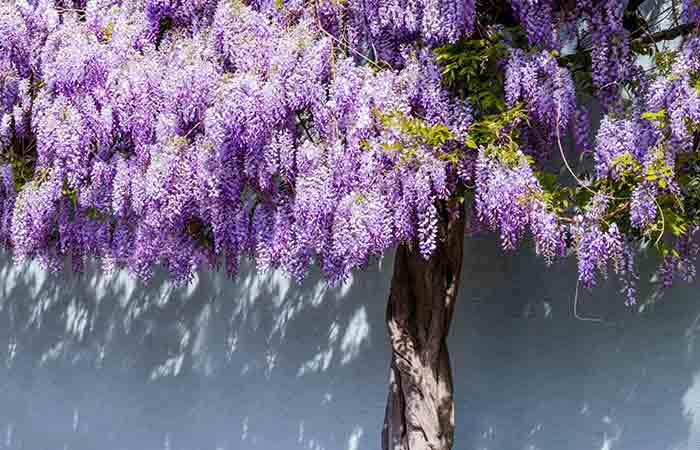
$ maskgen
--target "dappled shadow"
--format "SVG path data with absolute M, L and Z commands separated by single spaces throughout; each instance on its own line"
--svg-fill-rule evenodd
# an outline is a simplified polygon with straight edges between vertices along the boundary
M 108 278 L 94 269 L 79 277 L 68 273 L 51 276 L 34 266 L 16 267 L 5 257 L 0 265 L 0 277 L 3 281 L 0 317 L 0 362 L 6 363 L 0 383 L 0 448 L 26 449 L 55 448 L 78 449 L 229 449 L 248 448 L 367 449 L 367 430 L 381 424 L 388 357 L 383 321 L 388 274 L 371 268 L 363 274 L 361 283 L 351 281 L 339 287 L 329 286 L 314 273 L 301 286 L 276 272 L 259 274 L 246 265 L 235 282 L 219 273 L 201 272 L 190 285 L 175 288 L 161 275 L 146 287 L 120 273 Z M 363 395 L 354 394 L 362 385 Z M 367 403 L 368 396 L 379 400 Z
M 451 337 L 457 393 L 457 436 L 455 448 L 465 449 L 616 450 L 696 450 L 700 425 L 700 354 L 696 339 L 700 330 L 700 305 L 697 284 L 675 287 L 661 298 L 648 286 L 641 290 L 645 306 L 642 311 L 625 307 L 615 282 L 608 282 L 590 293 L 581 291 L 577 318 L 572 315 L 576 273 L 573 261 L 544 271 L 543 262 L 526 251 L 516 254 L 465 260 L 462 295 Z M 490 238 L 472 240 L 466 253 L 489 255 L 494 244 Z M 654 266 L 652 261 L 646 261 L 644 278 Z
M 54 280 L 35 268 L 0 263 L 1 292 L 0 329 L 0 363 L 6 364 L 0 384 L 0 448 L 37 450 L 47 448 L 123 450 L 164 449 L 266 449 L 359 450 L 379 448 L 390 356 L 383 319 L 391 269 L 388 256 L 384 267 L 358 272 L 348 285 L 332 288 L 313 274 L 300 286 L 275 273 L 258 274 L 246 267 L 237 281 L 227 280 L 222 274 L 200 273 L 193 284 L 175 289 L 161 277 L 145 288 L 121 274 L 109 279 L 93 270 L 80 277 L 64 273 Z M 642 289 L 644 300 L 655 299 L 640 313 L 625 307 L 614 282 L 579 296 L 578 316 L 604 319 L 600 322 L 576 320 L 572 312 L 575 272 L 572 261 L 546 270 L 542 262 L 527 251 L 504 255 L 491 235 L 467 241 L 462 286 L 449 341 L 455 380 L 456 412 L 455 450 L 694 450 L 700 447 L 700 304 L 697 300 L 697 285 L 677 287 L 658 299 L 649 288 Z

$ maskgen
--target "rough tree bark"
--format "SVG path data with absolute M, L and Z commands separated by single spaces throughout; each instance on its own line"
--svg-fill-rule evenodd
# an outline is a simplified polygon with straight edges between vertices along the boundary
M 450 219 L 443 218 L 441 234 L 436 251 L 430 259 L 425 260 L 414 246 L 403 244 L 397 250 L 386 317 L 392 351 L 392 357 L 388 399 L 382 436 L 383 450 L 448 450 L 452 448 L 454 429 L 453 384 L 449 356 L 446 341 L 458 291 L 462 261 L 464 237 L 464 213 Z

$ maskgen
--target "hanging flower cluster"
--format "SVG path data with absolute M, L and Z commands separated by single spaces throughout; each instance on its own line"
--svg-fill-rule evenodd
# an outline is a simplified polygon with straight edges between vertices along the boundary
M 355 54 L 336 51 L 342 36 L 329 35 L 311 13 L 293 2 L 278 8 L 274 2 L 247 5 L 240 2 L 147 1 L 142 4 L 89 2 L 83 13 L 75 14 L 45 2 L 21 7 L 5 5 L 0 27 L 8 37 L 2 46 L 3 150 L 12 150 L 30 135 L 35 141 L 35 174 L 16 195 L 10 171 L 4 177 L 2 237 L 13 246 L 16 259 L 35 258 L 54 268 L 67 256 L 78 270 L 89 257 L 99 257 L 108 268 L 125 266 L 146 280 L 157 263 L 165 266 L 176 280 L 187 280 L 198 266 L 225 260 L 227 269 L 234 274 L 241 256 L 255 256 L 260 267 L 281 267 L 300 279 L 310 264 L 319 264 L 330 279 L 342 279 L 349 271 L 401 241 L 416 239 L 426 257 L 433 251 L 438 234 L 436 200 L 448 198 L 457 179 L 451 166 L 441 155 L 448 149 L 408 139 L 382 117 L 383 112 L 423 118 L 426 126 L 441 124 L 457 136 L 470 124 L 470 107 L 448 95 L 441 85 L 441 72 L 428 50 L 404 50 L 400 69 L 382 71 L 357 63 Z M 466 30 L 439 31 L 474 14 L 463 2 L 426 4 L 421 6 L 422 27 L 410 30 L 438 43 L 456 38 Z M 369 45 L 377 31 L 366 30 L 362 42 Z M 402 143 L 392 151 L 386 142 Z M 433 23 L 430 14 L 445 23 Z
M 36 259 L 57 270 L 67 259 L 79 271 L 89 258 L 100 259 L 107 270 L 124 267 L 145 280 L 162 264 L 177 281 L 188 281 L 199 266 L 223 266 L 234 275 L 242 257 L 253 257 L 260 268 L 281 268 L 300 280 L 310 265 L 318 265 L 329 279 L 339 280 L 401 242 L 411 242 L 428 259 L 444 236 L 443 223 L 472 188 L 476 221 L 500 233 L 504 248 L 513 249 L 531 235 L 537 252 L 550 263 L 571 248 L 578 254 L 580 282 L 589 287 L 610 263 L 624 277 L 627 296 L 634 296 L 633 241 L 673 233 L 674 251 L 665 255 L 664 279 L 671 280 L 675 271 L 692 276 L 692 225 L 679 220 L 678 203 L 690 198 L 691 186 L 676 175 L 694 164 L 700 118 L 700 39 L 688 39 L 666 71 L 641 75 L 631 56 L 630 32 L 624 26 L 626 2 L 587 0 L 569 6 L 546 0 L 513 0 L 504 6 L 522 31 L 524 45 L 503 27 L 478 22 L 476 17 L 494 18 L 474 0 L 318 0 L 91 0 L 85 1 L 34 0 L 0 3 L 0 212 L 0 239 L 19 260 Z M 580 190 L 598 193 L 579 205 L 563 200 L 543 175 L 569 131 L 583 157 L 591 157 L 594 169 L 583 182 L 566 163 Z M 607 112 L 595 134 L 588 109 L 580 100 L 571 68 L 560 56 L 570 30 L 586 30 L 593 94 Z M 453 89 L 446 80 L 438 49 L 470 45 L 481 46 L 495 35 L 504 36 L 497 45 L 506 50 L 483 58 L 458 60 L 471 83 L 491 62 L 501 77 Z M 683 2 L 684 22 L 697 22 L 696 1 Z M 507 117 L 514 110 L 525 116 L 492 127 L 492 115 Z M 633 100 L 620 95 L 625 82 L 637 92 Z

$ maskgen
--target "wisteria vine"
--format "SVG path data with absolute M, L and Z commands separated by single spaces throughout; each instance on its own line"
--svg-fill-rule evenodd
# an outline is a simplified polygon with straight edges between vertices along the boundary
M 188 281 L 199 266 L 224 267 L 233 276 L 242 257 L 253 257 L 260 268 L 281 268 L 301 280 L 310 265 L 318 265 L 329 279 L 339 280 L 401 242 L 414 242 L 422 255 L 430 258 L 441 235 L 441 221 L 471 197 L 472 225 L 497 230 L 507 250 L 531 236 L 538 254 L 550 263 L 572 251 L 578 255 L 580 283 L 591 287 L 610 264 L 621 276 L 629 303 L 635 299 L 634 254 L 641 244 L 652 242 L 664 255 L 660 273 L 667 286 L 675 276 L 693 278 L 698 223 L 694 210 L 700 112 L 700 40 L 697 36 L 700 6 L 692 0 L 684 0 L 679 17 L 688 33 L 669 64 L 659 54 L 653 71 L 642 70 L 635 59 L 638 31 L 629 29 L 627 2 L 589 0 L 566 6 L 547 0 L 512 0 L 498 13 L 475 0 L 284 0 L 3 0 L 0 4 L 0 172 L 0 239 L 19 262 L 32 259 L 58 270 L 68 259 L 78 271 L 93 257 L 108 270 L 124 267 L 146 281 L 157 264 L 166 267 L 175 280 Z M 558 155 L 568 132 L 589 167 L 565 163 L 570 173 L 559 177 Z M 585 98 L 601 105 L 605 115 L 595 128 Z

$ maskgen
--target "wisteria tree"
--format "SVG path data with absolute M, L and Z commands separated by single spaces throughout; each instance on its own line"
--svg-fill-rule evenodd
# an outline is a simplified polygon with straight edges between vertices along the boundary
M 69 263 L 78 272 L 90 258 L 100 261 L 106 272 L 122 267 L 147 282 L 155 266 L 165 267 L 176 282 L 188 282 L 197 268 L 223 268 L 233 277 L 242 258 L 253 258 L 259 269 L 281 269 L 298 280 L 314 264 L 333 282 L 342 282 L 350 273 L 395 247 L 394 273 L 386 312 L 393 354 L 382 444 L 385 450 L 450 450 L 454 431 L 452 383 L 446 340 L 457 296 L 466 232 L 497 230 L 507 251 L 528 240 L 548 265 L 568 255 L 577 257 L 579 283 L 588 289 L 610 270 L 618 275 L 626 303 L 636 302 L 635 255 L 648 248 L 661 254 L 658 275 L 661 285 L 694 278 L 700 220 L 700 1 L 676 0 L 656 5 L 636 0 L 248 0 L 0 0 L 0 148 L 2 155 L 0 238 L 18 262 L 34 259 L 54 271 Z M 587 108 L 602 108 L 600 125 L 594 127 Z M 563 142 L 575 143 L 574 157 Z

